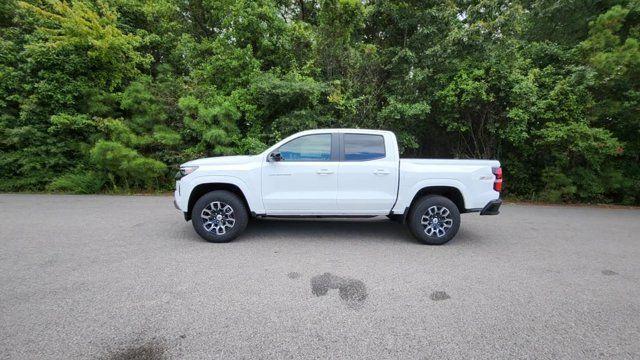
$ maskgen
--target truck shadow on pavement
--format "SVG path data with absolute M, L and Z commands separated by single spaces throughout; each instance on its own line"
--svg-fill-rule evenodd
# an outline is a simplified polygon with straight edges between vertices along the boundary
M 303 218 L 299 219 L 286 219 L 270 218 L 268 219 L 252 219 L 247 227 L 246 231 L 238 238 L 234 242 L 260 241 L 266 239 L 313 240 L 329 240 L 333 242 L 337 240 L 352 241 L 369 241 L 413 243 L 417 245 L 421 245 L 409 232 L 404 225 L 384 218 L 358 219 L 334 219 L 330 218 L 316 219 Z M 467 242 L 470 234 L 461 231 L 449 244 Z
M 270 218 L 268 219 L 252 219 L 243 235 L 239 237 L 236 241 L 245 241 L 260 240 L 266 238 L 314 239 L 329 239 L 333 241 L 343 239 L 348 241 L 361 240 L 376 240 L 393 241 L 416 242 L 402 225 L 386 219 L 333 219 L 329 218 L 319 219 L 302 218 L 298 219 L 284 219 Z
M 423 245 L 412 236 L 403 224 L 394 222 L 385 218 L 361 219 L 335 219 L 331 218 L 313 219 L 307 218 L 291 219 L 270 218 L 266 219 L 251 219 L 244 233 L 239 236 L 233 243 L 261 241 L 272 239 L 292 241 L 325 240 L 333 242 L 340 241 L 399 242 L 419 245 Z M 476 236 L 471 229 L 460 229 L 459 234 L 444 246 L 454 246 L 461 245 L 471 242 L 478 242 L 482 236 Z M 198 242 L 206 242 L 196 234 L 190 222 L 184 225 L 183 236 Z

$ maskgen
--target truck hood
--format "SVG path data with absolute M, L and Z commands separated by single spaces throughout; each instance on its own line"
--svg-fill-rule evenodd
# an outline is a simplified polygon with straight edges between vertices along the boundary
M 221 156 L 217 157 L 202 158 L 190 161 L 183 164 L 180 166 L 195 166 L 218 165 L 227 165 L 244 164 L 249 162 L 253 160 L 256 156 Z

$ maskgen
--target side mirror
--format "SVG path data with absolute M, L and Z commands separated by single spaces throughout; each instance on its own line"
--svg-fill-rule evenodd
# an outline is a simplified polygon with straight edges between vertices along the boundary
M 275 151 L 271 153 L 270 153 L 268 157 L 268 160 L 271 162 L 277 162 L 282 161 L 284 160 L 281 155 L 279 151 Z

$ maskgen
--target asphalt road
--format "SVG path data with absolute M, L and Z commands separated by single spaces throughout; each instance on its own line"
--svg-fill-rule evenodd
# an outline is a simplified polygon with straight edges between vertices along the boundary
M 463 358 L 524 358 L 547 359 L 640 358 L 640 210 L 516 205 L 504 206 L 500 216 L 463 215 L 459 235 L 444 247 L 417 245 L 401 225 L 382 219 L 354 221 L 267 220 L 251 222 L 244 236 L 229 244 L 212 244 L 202 241 L 174 208 L 169 197 L 0 195 L 0 357 L 4 359 L 35 359 L 102 358 L 106 359 L 213 358 L 397 358 L 420 359 Z

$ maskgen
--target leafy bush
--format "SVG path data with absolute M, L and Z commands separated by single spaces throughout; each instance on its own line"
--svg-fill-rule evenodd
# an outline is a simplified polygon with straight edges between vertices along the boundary
M 61 176 L 52 181 L 47 187 L 47 191 L 81 194 L 89 194 L 99 192 L 103 187 L 106 181 L 104 175 L 93 171 L 85 171 L 81 172 L 68 173 Z
M 99 140 L 91 151 L 91 162 L 99 169 L 110 175 L 110 179 L 115 189 L 118 184 L 123 184 L 127 190 L 132 186 L 139 186 L 150 189 L 166 171 L 166 165 L 159 161 L 141 156 L 136 151 L 116 142 Z
M 168 189 L 174 185 L 168 169 L 192 158 L 224 154 L 254 153 L 296 131 L 320 127 L 385 128 L 396 132 L 404 156 L 433 157 L 498 158 L 504 164 L 506 193 L 520 197 L 558 201 L 598 201 L 640 204 L 640 10 L 637 0 L 593 1 L 503 0 L 469 1 L 373 1 L 345 0 L 167 1 L 9 0 L 0 4 L 0 172 L 0 191 L 44 190 L 91 192 L 108 189 Z

